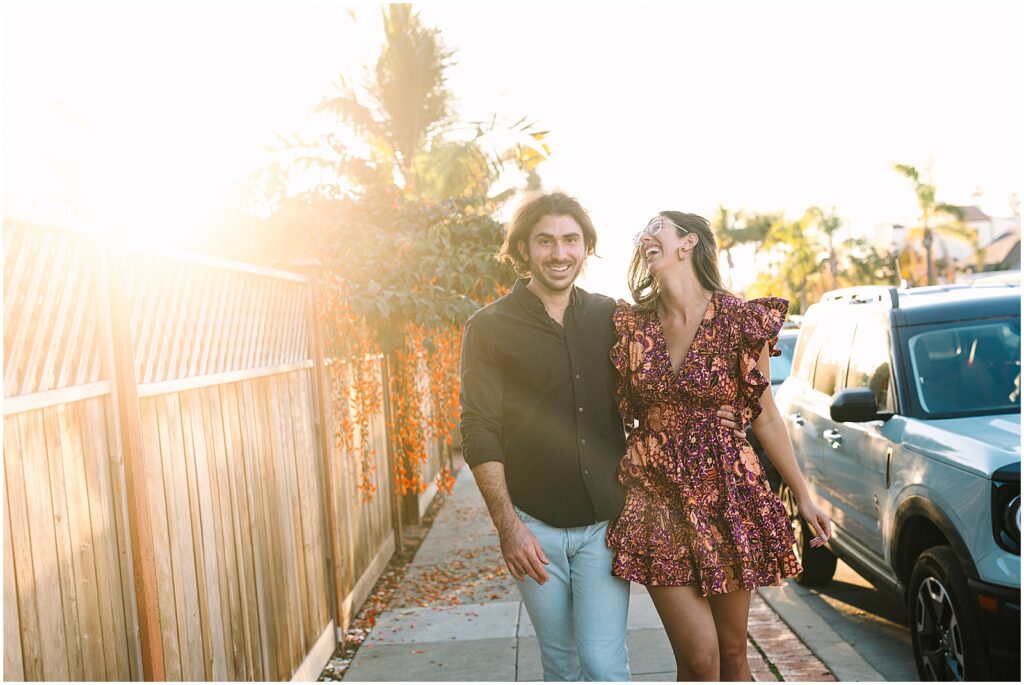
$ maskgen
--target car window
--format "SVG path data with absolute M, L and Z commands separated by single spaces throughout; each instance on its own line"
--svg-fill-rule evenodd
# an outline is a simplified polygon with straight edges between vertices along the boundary
M 867 322 L 858 326 L 854 335 L 846 384 L 846 388 L 868 388 L 872 390 L 879 411 L 888 412 L 894 411 L 890 397 L 890 371 L 889 338 L 887 329 L 878 322 Z
M 907 342 L 917 398 L 926 414 L 950 416 L 1014 412 L 1020 410 L 1020 323 L 1018 319 L 988 322 L 977 324 L 944 324 L 908 337 Z
M 853 324 L 847 320 L 835 320 L 830 323 L 815 366 L 813 388 L 827 395 L 832 395 L 840 384 L 841 379 L 845 378 L 853 331 Z
M 776 347 L 781 351 L 781 355 L 770 358 L 770 374 L 772 384 L 778 384 L 785 380 L 790 374 L 792 365 L 794 348 L 797 336 L 791 335 L 784 335 L 779 338 Z
M 814 339 L 818 328 L 814 323 L 805 323 L 802 327 L 797 340 L 793 358 L 794 376 L 807 382 L 811 382 L 818 351 L 821 341 Z

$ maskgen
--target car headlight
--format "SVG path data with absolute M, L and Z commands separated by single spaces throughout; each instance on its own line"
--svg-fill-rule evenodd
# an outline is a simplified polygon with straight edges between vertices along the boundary
M 1010 536 L 1017 542 L 1019 547 L 1020 539 L 1020 525 L 1021 521 L 1020 502 L 1020 496 L 1019 494 L 1010 500 L 1006 512 L 1005 518 L 1007 523 L 1005 527 Z
M 1001 469 L 993 474 L 992 487 L 992 513 L 993 531 L 996 541 L 1002 548 L 1015 554 L 1020 554 L 1020 526 L 1021 522 L 1020 499 L 1020 466 L 1019 462 L 1011 467 Z

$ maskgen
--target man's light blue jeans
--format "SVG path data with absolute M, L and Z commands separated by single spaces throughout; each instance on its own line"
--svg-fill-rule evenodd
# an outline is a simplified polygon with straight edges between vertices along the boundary
M 517 584 L 538 638 L 545 681 L 629 681 L 630 677 L 625 641 L 629 598 L 629 583 L 611 575 L 613 553 L 604 540 L 608 521 L 577 528 L 558 528 L 550 526 L 517 509 L 520 518 L 537 539 L 550 562 L 545 568 L 550 579 L 541 586 L 528 576 Z

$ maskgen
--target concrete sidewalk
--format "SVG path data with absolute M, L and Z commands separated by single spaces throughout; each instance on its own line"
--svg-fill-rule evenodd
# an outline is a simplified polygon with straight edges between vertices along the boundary
M 532 625 L 500 555 L 497 536 L 469 468 L 461 468 L 453 490 L 408 569 L 400 592 L 396 593 L 355 656 L 344 677 L 346 681 L 537 681 L 542 679 L 538 645 Z M 822 681 L 836 678 L 799 640 L 755 592 L 752 598 L 748 651 L 754 678 L 759 681 L 790 680 Z M 634 679 L 640 681 L 671 681 L 676 678 L 673 655 L 659 618 L 644 587 L 633 584 L 628 622 L 627 645 Z

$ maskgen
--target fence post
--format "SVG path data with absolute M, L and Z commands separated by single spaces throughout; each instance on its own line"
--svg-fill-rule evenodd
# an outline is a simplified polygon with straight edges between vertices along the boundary
M 397 465 L 402 456 L 401 446 L 396 444 L 394 436 L 398 434 L 393 423 L 395 419 L 391 400 L 392 354 L 385 352 L 383 356 L 383 406 L 385 414 L 385 423 L 388 428 L 387 433 L 388 461 L 391 471 L 390 478 L 392 482 L 392 503 L 396 553 L 404 556 L 404 522 L 402 502 L 402 497 L 399 493 L 395 477 L 398 472 Z
M 319 316 L 323 305 L 319 289 L 322 263 L 315 258 L 289 261 L 289 267 L 305 274 L 309 280 L 308 301 L 310 343 L 314 366 L 313 378 L 316 422 L 315 429 L 320 455 L 321 478 L 324 486 L 321 491 L 321 512 L 326 521 L 325 532 L 328 544 L 327 572 L 330 604 L 335 624 L 335 644 L 344 644 L 343 607 L 339 589 L 341 585 L 341 554 L 338 548 L 338 519 L 335 507 L 336 500 L 331 460 L 330 428 L 332 424 L 327 412 L 329 380 L 326 376 L 321 320 Z
M 135 368 L 135 355 L 125 274 L 127 261 L 124 248 L 107 242 L 100 242 L 97 251 L 103 322 L 110 336 L 110 344 L 105 346 L 105 360 L 112 377 L 113 407 L 125 473 L 128 522 L 139 634 L 144 679 L 148 681 L 162 681 L 166 679 L 160 620 L 154 549 L 144 463 L 142 434 Z

